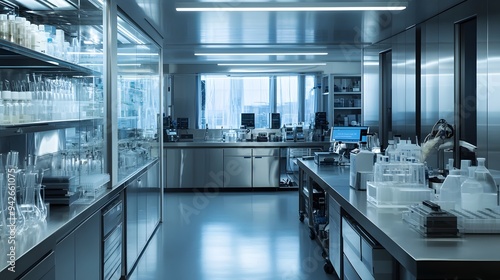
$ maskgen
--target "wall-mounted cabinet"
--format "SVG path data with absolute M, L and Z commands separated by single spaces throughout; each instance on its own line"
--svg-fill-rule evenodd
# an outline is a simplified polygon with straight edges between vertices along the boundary
M 0 111 L 0 153 L 14 152 L 18 161 L 16 167 L 26 176 L 43 169 L 43 182 L 46 186 L 45 197 L 47 202 L 53 204 L 69 204 L 75 201 L 94 199 L 97 193 L 102 192 L 109 181 L 109 176 L 106 168 L 107 160 L 105 156 L 105 129 L 107 125 L 104 105 L 106 101 L 103 91 L 103 34 L 104 18 L 102 7 L 89 1 L 80 1 L 69 9 L 49 8 L 42 5 L 32 9 L 31 4 L 24 1 L 13 1 L 14 3 L 0 2 L 1 13 L 0 18 Z M 66 180 L 69 185 L 65 188 L 52 189 L 53 178 Z
M 333 77 L 333 81 L 331 85 L 333 87 L 333 91 L 330 90 L 330 94 L 334 93 L 331 98 L 333 98 L 333 108 L 334 126 L 356 126 L 362 124 L 362 103 L 361 80 L 361 75 L 339 76 L 337 75 Z

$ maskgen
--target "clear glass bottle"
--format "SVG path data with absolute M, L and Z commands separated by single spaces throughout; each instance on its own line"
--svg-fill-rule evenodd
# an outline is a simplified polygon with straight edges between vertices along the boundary
M 21 45 L 21 46 L 25 46 L 25 26 L 26 18 L 22 17 L 16 17 L 15 24 L 15 30 L 14 39 L 15 43 Z
M 15 37 L 17 32 L 16 29 L 16 16 L 14 15 L 8 15 L 8 40 L 13 43 L 15 43 Z
M 27 48 L 32 48 L 31 39 L 32 31 L 31 26 L 31 22 L 26 20 L 24 23 L 25 23 L 24 32 L 24 40 L 23 38 L 24 43 L 23 46 Z
M 0 14 L 0 38 L 4 40 L 9 40 L 9 31 L 8 18 L 7 14 Z
M 20 95 L 19 90 L 17 86 L 17 83 L 12 83 L 11 98 L 11 104 L 12 108 L 10 116 L 12 125 L 13 124 L 18 124 L 20 120 L 20 110 L 19 97 Z
M 394 162 L 395 160 L 395 149 L 394 140 L 388 140 L 388 146 L 385 151 L 385 155 L 389 158 L 389 162 Z
M 483 192 L 483 187 L 481 183 L 475 177 L 475 167 L 469 167 L 469 176 L 461 185 L 461 204 L 463 209 L 474 211 L 484 208 L 481 204 L 481 200 Z
M 12 122 L 13 107 L 12 102 L 12 94 L 10 86 L 10 82 L 6 80 L 7 81 L 3 82 L 2 89 L 2 98 L 5 105 L 4 108 L 5 112 L 4 117 L 4 123 L 7 124 L 13 123 Z

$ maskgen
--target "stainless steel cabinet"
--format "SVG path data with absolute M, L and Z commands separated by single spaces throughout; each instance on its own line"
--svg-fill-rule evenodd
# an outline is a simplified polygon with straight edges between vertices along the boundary
M 93 215 L 65 238 L 56 245 L 55 252 L 55 279 L 68 280 L 100 279 L 101 275 L 101 216 L 99 211 Z
M 223 148 L 209 148 L 205 149 L 199 148 L 188 148 L 184 149 L 166 149 L 165 165 L 166 171 L 166 188 L 183 188 L 222 187 L 223 185 Z
M 55 278 L 55 262 L 54 253 L 52 252 L 41 260 L 27 273 L 22 277 L 19 279 L 24 280 L 51 280 Z
M 329 259 L 338 277 L 340 277 L 342 270 L 342 238 L 341 223 L 342 225 L 341 216 L 341 207 L 333 197 L 329 196 L 328 206 L 329 210 L 328 212 L 329 222 L 329 229 L 330 227 L 329 236 Z
M 126 186 L 125 196 L 126 214 L 126 227 L 125 231 L 126 241 L 126 272 L 129 273 L 134 265 L 137 261 L 139 256 L 145 248 L 148 241 L 151 237 L 155 229 L 159 222 L 160 196 L 159 198 L 160 191 L 159 184 L 158 163 L 155 163 L 144 173 L 140 175 Z
M 246 149 L 231 148 L 227 149 L 224 149 L 224 187 L 252 187 L 252 149 Z
M 254 187 L 279 187 L 280 165 L 280 150 L 273 148 L 259 148 L 257 149 L 253 149 L 253 160 L 252 167 L 253 165 L 252 176 L 253 180 L 252 185 Z

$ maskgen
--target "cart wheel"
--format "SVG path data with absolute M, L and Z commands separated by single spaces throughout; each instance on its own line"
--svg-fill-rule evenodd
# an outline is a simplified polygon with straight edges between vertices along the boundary
M 310 228 L 310 232 L 309 236 L 311 240 L 314 240 L 316 237 L 316 233 L 315 235 L 314 229 Z
M 300 214 L 299 216 L 299 220 L 300 222 L 304 222 L 305 216 L 304 218 L 304 214 Z
M 333 266 L 330 261 L 326 260 L 328 261 L 325 261 L 325 263 L 323 267 L 325 272 L 325 273 L 330 274 L 331 274 L 335 271 L 334 270 Z
M 322 256 L 325 260 L 327 258 L 327 254 L 324 250 L 322 253 Z

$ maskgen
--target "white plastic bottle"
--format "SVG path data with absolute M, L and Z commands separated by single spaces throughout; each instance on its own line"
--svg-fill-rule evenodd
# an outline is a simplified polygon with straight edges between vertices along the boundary
M 469 160 L 461 160 L 460 165 L 461 174 L 462 178 L 462 183 L 468 178 L 469 174 L 469 168 L 471 165 L 471 161 Z
M 460 170 L 456 170 L 452 169 L 449 174 L 444 181 L 440 189 L 440 196 L 439 201 L 443 202 L 441 206 L 445 209 L 453 209 L 461 206 L 461 175 Z
M 469 167 L 469 177 L 462 183 L 461 188 L 461 204 L 463 209 L 474 211 L 484 208 L 481 204 L 482 194 L 484 193 L 482 184 L 475 177 L 475 167 Z
M 482 201 L 484 208 L 489 207 L 494 207 L 498 205 L 498 190 L 497 186 L 493 177 L 489 171 L 485 166 L 485 158 L 477 158 L 478 165 L 475 171 L 475 178 L 482 184 L 484 193 Z

